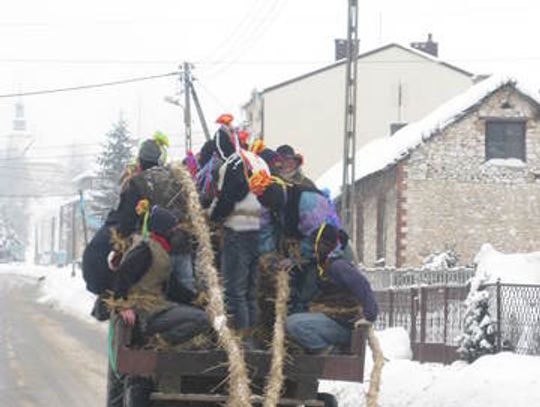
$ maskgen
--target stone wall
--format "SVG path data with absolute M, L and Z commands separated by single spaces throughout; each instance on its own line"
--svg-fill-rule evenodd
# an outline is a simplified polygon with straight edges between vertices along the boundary
M 483 243 L 489 242 L 498 250 L 508 252 L 533 251 L 540 250 L 540 127 L 537 107 L 528 99 L 508 85 L 499 90 L 457 122 L 449 126 L 413 152 L 405 163 L 406 186 L 405 190 L 406 234 L 405 265 L 419 265 L 423 257 L 433 252 L 453 248 L 459 254 L 462 264 L 470 263 Z M 526 162 L 522 164 L 485 162 L 485 120 L 493 118 L 522 118 L 526 120 Z
M 385 207 L 385 220 L 384 224 L 385 236 L 385 264 L 391 266 L 396 266 L 396 215 L 397 203 L 396 172 L 395 168 L 382 173 L 378 173 L 364 179 L 357 184 L 357 201 L 361 208 L 358 212 L 362 214 L 362 219 L 357 219 L 358 227 L 361 228 L 361 232 L 357 234 L 357 244 L 358 252 L 361 257 L 361 261 L 368 266 L 374 266 L 377 260 L 376 256 L 377 234 L 377 208 L 379 199 L 384 197 Z

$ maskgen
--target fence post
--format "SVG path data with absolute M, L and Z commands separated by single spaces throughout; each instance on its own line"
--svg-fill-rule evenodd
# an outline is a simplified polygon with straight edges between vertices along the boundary
M 445 285 L 444 290 L 444 317 L 443 338 L 443 342 L 446 346 L 447 341 L 448 327 L 448 317 L 449 312 L 448 308 L 449 294 L 449 287 Z
M 428 294 L 427 287 L 421 287 L 420 290 L 420 344 L 424 344 L 426 340 L 426 320 L 427 308 Z
M 417 295 L 417 289 L 415 288 L 411 288 L 410 295 L 410 311 L 411 319 L 410 336 L 411 342 L 413 345 L 416 341 L 416 305 L 415 303 Z
M 501 282 L 499 277 L 496 283 L 496 303 L 497 325 L 497 349 L 500 353 L 502 349 L 502 339 L 501 341 L 502 333 L 502 322 L 501 320 L 502 316 L 502 312 L 501 289 Z
M 393 327 L 394 325 L 394 291 L 391 289 L 389 289 L 389 327 Z

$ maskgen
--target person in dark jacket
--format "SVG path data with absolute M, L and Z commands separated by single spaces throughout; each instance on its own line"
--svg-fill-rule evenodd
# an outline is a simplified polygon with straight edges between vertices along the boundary
M 174 175 L 171 166 L 165 164 L 164 160 L 166 141 L 164 145 L 163 136 L 159 139 L 154 138 L 145 140 L 139 150 L 137 164 L 139 169 L 128 181 L 122 191 L 118 207 L 116 211 L 118 220 L 116 228 L 120 235 L 125 238 L 140 229 L 140 218 L 136 211 L 137 203 L 146 198 L 150 205 L 158 205 L 171 211 L 183 227 L 177 227 L 171 239 L 171 258 L 174 281 L 173 286 L 195 295 L 196 290 L 193 266 L 192 243 L 192 237 L 188 225 L 185 196 L 181 189 L 182 187 Z
M 270 173 L 267 165 L 261 158 L 250 152 L 241 149 L 229 127 L 221 126 L 214 137 L 216 150 L 224 162 L 219 171 L 218 194 L 210 209 L 210 220 L 215 223 L 223 225 L 223 246 L 221 252 L 220 270 L 224 281 L 226 303 L 233 320 L 233 326 L 243 338 L 246 346 L 253 347 L 252 331 L 258 321 L 258 310 L 256 298 L 256 283 L 258 274 L 257 263 L 259 255 L 258 250 L 258 235 L 260 227 L 260 216 L 261 206 L 254 194 L 250 189 L 249 180 L 252 175 L 261 172 Z
M 177 220 L 172 213 L 155 205 L 149 214 L 148 228 L 149 236 L 134 235 L 133 244 L 123 257 L 118 269 L 114 273 L 114 281 L 112 285 L 115 299 L 114 307 L 126 325 L 131 326 L 137 325 L 144 336 L 158 344 L 177 345 L 188 341 L 195 336 L 210 330 L 209 320 L 205 312 L 191 304 L 192 297 L 180 298 L 177 291 L 174 303 L 167 295 L 165 289 L 171 277 L 171 263 L 169 254 L 171 249 L 171 238 Z M 131 376 L 118 378 L 109 371 L 110 379 L 107 394 L 107 406 L 112 407 L 123 406 L 123 389 L 129 386 L 131 395 L 130 406 L 147 406 L 150 402 L 149 397 L 152 386 L 151 380 L 143 377 Z
M 91 314 L 95 318 L 99 321 L 106 321 L 109 317 L 109 312 L 103 300 L 109 298 L 108 291 L 112 289 L 113 277 L 113 272 L 109 266 L 108 255 L 113 250 L 111 228 L 115 227 L 118 223 L 118 218 L 115 211 L 111 211 L 108 215 L 104 225 L 100 228 L 92 238 L 84 250 L 82 258 L 82 272 L 86 285 L 87 290 L 97 295 Z
M 184 342 L 196 335 L 210 328 L 208 319 L 204 311 L 190 305 L 191 298 L 187 296 L 183 302 L 172 302 L 166 295 L 165 288 L 170 279 L 171 273 L 171 263 L 169 254 L 171 249 L 170 240 L 177 221 L 170 211 L 154 206 L 150 211 L 148 228 L 149 232 L 148 237 L 136 235 L 132 247 L 128 250 L 114 275 L 113 292 L 120 305 L 118 310 L 126 325 L 133 326 L 137 320 L 142 331 L 149 335 L 160 334 L 162 338 L 173 345 Z
M 291 338 L 309 352 L 317 354 L 326 353 L 336 348 L 344 348 L 349 346 L 353 327 L 364 324 L 372 323 L 377 319 L 378 307 L 369 282 L 353 263 L 343 258 L 340 250 L 335 250 L 341 245 L 339 230 L 331 225 L 322 224 L 314 235 L 314 243 L 318 269 L 317 277 L 318 291 L 309 303 L 309 312 L 291 314 L 286 321 L 286 331 Z
M 354 320 L 360 318 L 362 307 L 366 318 L 371 321 L 375 319 L 377 314 L 377 307 L 368 282 L 360 273 L 353 263 L 344 258 L 345 249 L 348 243 L 348 237 L 340 228 L 340 223 L 333 207 L 325 196 L 321 192 L 302 185 L 292 185 L 281 182 L 274 182 L 267 186 L 259 200 L 265 208 L 260 236 L 260 249 L 262 254 L 270 255 L 275 252 L 281 261 L 273 267 L 285 267 L 290 269 L 290 284 L 289 315 L 286 326 L 288 334 L 305 348 L 313 352 L 321 352 L 330 347 L 348 344 Z M 296 253 L 290 246 L 297 247 Z

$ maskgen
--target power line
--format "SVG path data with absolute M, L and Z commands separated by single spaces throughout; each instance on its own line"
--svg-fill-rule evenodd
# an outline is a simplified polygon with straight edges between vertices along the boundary
M 116 64 L 121 65 L 164 65 L 177 64 L 179 60 L 127 60 L 87 59 L 83 60 L 38 58 L 27 59 L 9 58 L 0 58 L 0 62 L 5 63 L 52 64 L 97 65 L 101 64 L 106 65 L 112 65 Z M 232 65 L 251 65 L 255 66 L 264 65 L 299 65 L 322 64 L 328 64 L 336 62 L 335 60 L 327 59 L 299 60 L 241 60 L 233 58 L 225 59 L 219 59 L 203 59 L 191 61 L 192 63 L 199 66 L 203 66 L 207 65 L 212 67 L 223 64 Z M 504 56 L 460 58 L 442 59 L 435 59 L 441 62 L 457 63 L 462 62 L 495 62 L 500 61 L 523 62 L 536 61 L 540 60 L 540 56 L 530 55 L 522 55 L 520 56 Z M 382 61 L 367 61 L 363 60 L 362 63 L 423 63 L 426 61 L 416 60 L 390 59 Z
M 125 84 L 143 81 L 158 79 L 166 77 L 178 75 L 178 72 L 168 72 L 170 73 L 148 76 L 127 79 L 107 82 L 69 87 L 41 90 L 32 91 L 26 92 L 22 92 L 7 94 L 0 94 L 0 98 L 8 98 L 40 95 L 57 93 L 75 91 L 97 88 L 120 85 Z

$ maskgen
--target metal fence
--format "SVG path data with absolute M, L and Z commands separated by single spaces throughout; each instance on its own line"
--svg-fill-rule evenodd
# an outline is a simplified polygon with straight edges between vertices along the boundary
M 498 283 L 485 286 L 489 293 L 489 311 L 491 316 L 496 320 L 497 328 L 497 348 L 500 350 L 511 350 L 521 354 L 540 355 L 540 285 L 505 284 Z
M 470 278 L 474 277 L 474 268 L 466 267 L 457 267 L 457 268 L 437 270 L 407 269 L 381 268 L 368 268 L 363 271 L 370 282 L 371 285 L 374 290 L 382 290 L 390 288 L 409 287 L 426 285 L 430 286 L 435 285 L 462 286 L 467 284 Z
M 457 338 L 463 331 L 464 326 L 465 306 L 464 302 L 470 290 L 470 285 L 436 285 L 405 288 L 392 288 L 382 291 L 374 291 L 379 305 L 380 313 L 375 325 L 376 329 L 383 329 L 391 327 L 404 327 L 409 333 L 414 359 L 423 362 L 431 362 L 450 363 L 458 359 L 457 348 Z M 523 354 L 540 355 L 540 285 L 497 284 L 485 286 L 489 293 L 489 313 L 496 322 L 497 328 L 497 350 L 510 350 Z
M 383 291 L 376 291 L 375 294 L 379 305 L 380 313 L 375 327 L 379 329 L 400 326 L 405 328 L 409 333 L 414 359 L 425 362 L 432 362 L 451 363 L 457 359 L 457 337 L 462 332 L 465 308 L 464 301 L 469 291 L 469 285 L 454 286 L 444 285 L 391 289 Z

